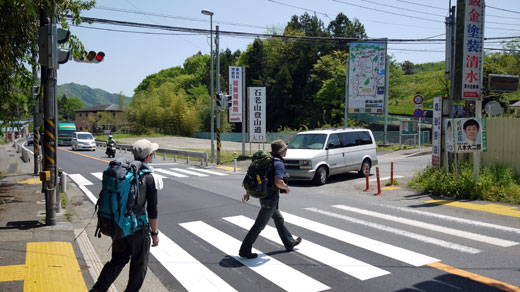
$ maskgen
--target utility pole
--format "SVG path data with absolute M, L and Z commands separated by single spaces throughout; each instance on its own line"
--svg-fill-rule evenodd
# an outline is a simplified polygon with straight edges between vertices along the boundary
M 219 41 L 219 27 L 217 24 L 216 29 L 215 45 L 216 57 L 216 90 L 217 94 L 220 94 L 220 64 Z M 217 122 L 216 120 L 217 126 L 217 165 L 221 164 L 220 163 L 221 153 L 221 136 L 220 138 L 221 132 L 221 111 L 221 107 L 217 107 Z
M 40 101 L 41 99 L 39 95 L 39 86 L 33 86 L 31 91 L 33 100 L 35 104 L 33 106 L 33 138 L 34 158 L 33 156 L 34 164 L 34 174 L 35 176 L 39 175 L 40 168 L 39 167 L 40 155 L 39 140 L 40 142 L 39 131 L 40 126 L 38 117 L 40 110 Z M 32 72 L 33 70 L 33 77 L 34 81 L 38 82 L 38 75 L 36 65 L 33 65 Z M 33 55 L 33 63 L 37 64 L 36 63 L 36 55 Z
M 455 16 L 456 6 L 451 6 L 451 0 L 450 5 L 449 17 L 446 18 L 446 27 L 447 25 L 446 33 L 446 65 L 445 72 L 446 70 L 445 78 L 450 81 L 450 90 L 448 104 L 449 119 L 453 118 L 454 91 L 455 79 L 455 60 L 456 22 L 455 24 L 456 19 Z M 450 170 L 454 155 L 448 153 L 447 149 L 444 143 L 445 155 L 444 168 L 447 173 Z

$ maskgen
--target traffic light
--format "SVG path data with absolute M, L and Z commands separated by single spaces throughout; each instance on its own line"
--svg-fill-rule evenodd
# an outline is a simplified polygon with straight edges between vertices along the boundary
M 90 63 L 99 63 L 103 61 L 105 56 L 105 53 L 101 51 L 97 52 L 93 51 L 89 51 L 89 52 L 84 51 L 79 58 L 75 56 L 74 55 L 74 60 L 77 62 Z
M 216 97 L 216 101 L 217 109 L 219 109 L 223 107 L 223 95 L 224 97 L 223 93 L 218 93 Z
M 224 108 L 227 109 L 231 108 L 232 106 L 232 96 L 230 95 L 224 95 L 225 99 L 224 104 Z
M 50 69 L 59 69 L 59 64 L 64 64 L 69 60 L 70 52 L 69 50 L 62 49 L 59 45 L 67 42 L 70 36 L 70 31 L 61 28 L 57 28 L 55 24 L 46 24 L 46 25 L 39 27 L 39 64 L 46 67 Z

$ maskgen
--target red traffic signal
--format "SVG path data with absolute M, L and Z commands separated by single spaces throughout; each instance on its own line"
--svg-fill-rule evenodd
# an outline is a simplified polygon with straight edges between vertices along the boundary
M 77 62 L 92 63 L 99 63 L 103 61 L 105 56 L 105 53 L 101 51 L 100 52 L 90 51 L 87 53 L 85 50 L 82 55 L 78 58 L 79 57 L 74 57 L 74 60 Z

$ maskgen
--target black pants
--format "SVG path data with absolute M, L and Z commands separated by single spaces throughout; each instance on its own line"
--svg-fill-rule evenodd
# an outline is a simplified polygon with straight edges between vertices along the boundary
M 258 237 L 260 233 L 266 226 L 271 217 L 274 221 L 275 225 L 279 235 L 286 249 L 289 250 L 293 247 L 295 240 L 293 239 L 291 234 L 284 224 L 284 219 L 282 215 L 278 209 L 278 200 L 275 201 L 271 200 L 260 199 L 261 208 L 256 219 L 254 224 L 246 236 L 240 248 L 239 253 L 246 254 L 251 252 L 252 246 Z
M 139 291 L 142 285 L 146 275 L 151 240 L 148 227 L 135 232 L 131 235 L 114 241 L 112 247 L 112 259 L 104 266 L 96 283 L 91 291 L 107 291 L 111 284 L 113 283 L 129 260 L 131 259 L 129 275 L 129 279 L 126 290 L 128 292 Z

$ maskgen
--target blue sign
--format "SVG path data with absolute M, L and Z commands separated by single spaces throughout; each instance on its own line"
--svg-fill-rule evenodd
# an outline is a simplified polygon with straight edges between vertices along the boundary
M 416 109 L 414 112 L 414 117 L 419 118 L 421 118 L 423 115 L 423 110 L 421 109 Z

